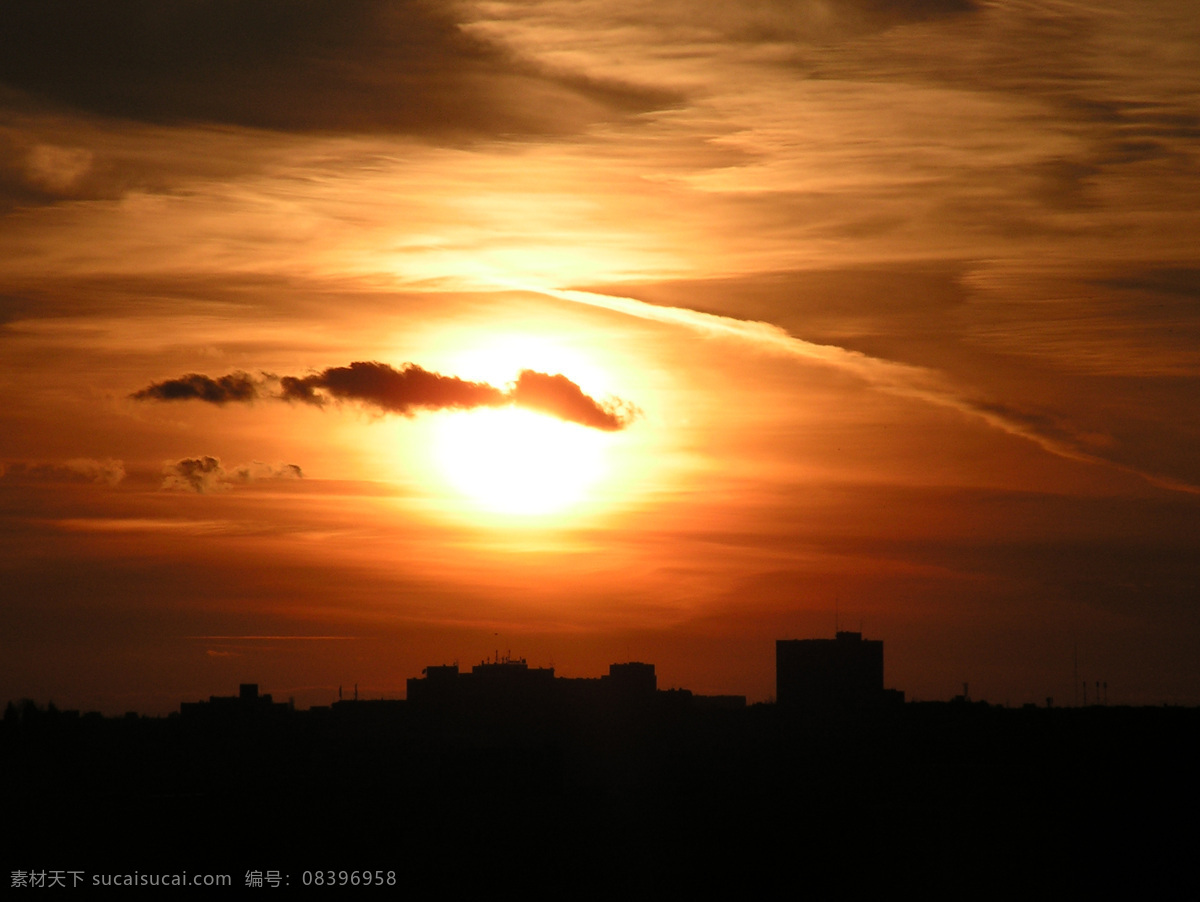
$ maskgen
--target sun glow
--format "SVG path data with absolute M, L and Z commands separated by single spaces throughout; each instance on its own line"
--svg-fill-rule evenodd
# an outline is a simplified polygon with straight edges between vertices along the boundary
M 483 508 L 492 512 L 519 515 L 538 515 L 556 513 L 583 502 L 606 473 L 605 453 L 610 435 L 533 412 L 512 408 L 499 408 L 447 414 L 441 417 L 436 430 L 437 463 L 446 479 L 453 487 Z

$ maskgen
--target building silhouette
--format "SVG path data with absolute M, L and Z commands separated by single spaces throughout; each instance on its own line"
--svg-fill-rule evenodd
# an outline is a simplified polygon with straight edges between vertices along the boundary
M 776 702 L 782 708 L 842 708 L 875 706 L 886 703 L 903 701 L 903 692 L 884 689 L 883 640 L 865 640 L 859 632 L 838 631 L 833 639 L 776 640 Z
M 235 696 L 211 696 L 207 702 L 181 702 L 180 714 L 183 719 L 190 722 L 235 722 L 260 721 L 266 718 L 280 718 L 292 712 L 292 706 L 288 703 L 275 703 L 270 694 L 260 694 L 258 683 L 245 683 L 239 685 L 239 694 Z
M 530 667 L 524 658 L 497 657 L 472 667 L 469 673 L 461 671 L 457 664 L 425 667 L 422 677 L 410 678 L 407 683 L 407 701 L 418 710 L 493 715 L 580 712 L 636 713 L 682 704 L 699 708 L 745 708 L 745 696 L 704 697 L 685 690 L 658 690 L 655 665 L 641 662 L 613 663 L 606 674 L 592 678 L 556 677 L 554 668 Z
M 530 667 L 524 658 L 497 657 L 473 666 L 470 672 L 461 672 L 457 664 L 425 667 L 422 677 L 408 679 L 407 698 L 411 704 L 420 707 L 546 710 L 568 703 L 616 701 L 634 705 L 652 700 L 658 690 L 654 665 L 637 662 L 610 665 L 609 674 L 596 678 L 564 678 L 555 676 L 554 668 Z

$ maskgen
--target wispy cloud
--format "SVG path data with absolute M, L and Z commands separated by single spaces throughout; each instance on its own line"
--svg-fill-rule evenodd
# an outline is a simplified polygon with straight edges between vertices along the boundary
M 393 132 L 450 142 L 499 135 L 536 135 L 571 132 L 590 122 L 661 106 L 664 94 L 615 81 L 592 80 L 550 71 L 462 27 L 459 5 L 411 0 L 315 0 L 301 4 L 280 0 L 239 3 L 210 0 L 154 6 L 123 0 L 81 5 L 65 0 L 16 0 L 5 5 L 6 26 L 0 33 L 0 81 L 46 103 L 129 120 L 156 123 L 216 123 L 295 132 Z
M 743 320 L 680 307 L 660 306 L 631 298 L 584 291 L 530 288 L 561 300 L 615 311 L 646 320 L 672 324 L 703 333 L 734 338 L 773 353 L 828 365 L 853 375 L 877 390 L 955 410 L 1004 432 L 1031 441 L 1049 453 L 1069 460 L 1104 465 L 1136 476 L 1165 489 L 1200 494 L 1200 486 L 1110 460 L 1080 446 L 1062 421 L 1051 422 L 1043 415 L 976 398 L 958 389 L 936 370 L 878 358 L 837 346 L 806 341 L 771 323 Z
M 224 467 L 218 457 L 203 456 L 183 459 L 164 464 L 163 489 L 179 489 L 201 493 L 224 490 L 236 483 L 245 483 L 265 479 L 303 479 L 301 468 L 294 464 L 268 464 L 258 461 L 229 468 Z
M 50 462 L 0 461 L 0 478 L 16 482 L 89 482 L 116 487 L 125 477 L 126 473 L 122 460 L 110 459 L 75 458 L 60 462 Z

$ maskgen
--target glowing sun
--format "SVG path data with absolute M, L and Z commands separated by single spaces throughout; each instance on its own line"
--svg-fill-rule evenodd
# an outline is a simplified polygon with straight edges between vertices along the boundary
M 564 511 L 586 500 L 604 474 L 607 436 L 599 431 L 513 407 L 452 413 L 441 416 L 437 425 L 436 460 L 445 478 L 457 490 L 486 510 L 504 514 L 535 515 Z

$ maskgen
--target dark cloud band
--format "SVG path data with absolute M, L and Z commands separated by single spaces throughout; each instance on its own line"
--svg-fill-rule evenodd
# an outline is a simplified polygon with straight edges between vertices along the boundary
M 660 108 L 667 99 L 661 92 L 547 72 L 462 27 L 460 6 L 435 0 L 199 0 L 157 3 L 140 0 L 7 0 L 0 29 L 0 83 L 38 100 L 110 116 L 156 123 L 204 122 L 288 131 L 404 133 L 437 140 L 569 132 L 595 119 Z
M 259 395 L 259 384 L 246 372 L 236 372 L 216 379 L 199 374 L 189 374 L 175 379 L 153 384 L 131 396 L 137 400 L 200 400 L 216 404 L 231 402 L 245 402 L 253 400 Z
M 388 412 L 407 414 L 415 408 L 427 409 L 468 408 L 503 405 L 509 402 L 506 393 L 488 384 L 468 381 L 431 372 L 410 363 L 398 370 L 388 365 L 376 362 L 355 362 L 345 367 L 334 367 L 306 377 L 284 377 L 280 379 L 281 397 L 285 400 L 316 404 L 324 403 L 321 391 L 338 400 L 356 400 Z
M 261 399 L 273 399 L 322 406 L 329 401 L 355 401 L 388 413 L 410 415 L 420 410 L 466 409 L 512 405 L 552 415 L 562 420 L 606 431 L 622 430 L 638 413 L 635 407 L 618 399 L 598 401 L 565 376 L 523 370 L 508 389 L 435 373 L 410 363 L 398 369 L 380 362 L 354 362 L 347 366 L 329 368 L 303 377 L 264 375 L 258 378 L 240 371 L 216 378 L 194 373 L 152 384 L 130 395 L 132 399 L 165 401 L 198 400 L 217 405 Z

